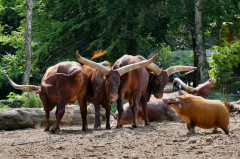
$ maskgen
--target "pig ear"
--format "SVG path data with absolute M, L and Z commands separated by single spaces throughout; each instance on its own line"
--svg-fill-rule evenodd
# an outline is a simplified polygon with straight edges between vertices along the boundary
M 185 103 L 189 103 L 193 98 L 192 97 L 188 97 L 185 101 Z

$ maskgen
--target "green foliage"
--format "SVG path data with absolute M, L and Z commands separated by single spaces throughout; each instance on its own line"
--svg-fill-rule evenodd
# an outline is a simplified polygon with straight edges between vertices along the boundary
M 7 100 L 0 100 L 0 103 L 5 106 L 7 106 L 11 108 L 18 108 L 22 107 L 23 102 L 21 101 L 23 100 L 17 99 L 11 99 Z
M 11 92 L 10 92 L 8 96 L 7 95 L 8 99 L 7 101 L 13 101 L 13 102 L 17 101 L 21 101 L 17 107 L 22 107 L 35 108 L 39 108 L 43 107 L 42 103 L 38 94 L 27 92 L 25 92 L 21 95 Z M 12 107 L 12 105 L 9 106 Z M 14 107 L 16 107 L 15 105 Z
M 163 43 L 153 51 L 154 54 L 157 53 L 159 54 L 159 60 L 155 60 L 155 62 L 160 62 L 160 66 L 165 69 L 169 68 L 170 66 L 179 65 L 184 65 L 193 66 L 193 54 L 190 53 L 186 51 L 171 51 L 171 47 L 170 46 L 165 44 L 166 43 Z
M 206 99 L 219 100 L 223 101 L 223 99 L 225 99 L 229 102 L 231 102 L 239 100 L 240 97 L 233 93 L 224 92 L 222 89 L 218 89 L 220 90 L 216 91 L 217 90 L 213 91 L 209 92 L 209 93 L 206 98 Z
M 209 69 L 209 74 L 210 76 L 215 78 L 217 82 L 217 85 L 229 79 L 230 77 L 233 73 L 233 67 L 237 67 L 240 62 L 240 41 L 238 40 L 237 40 L 233 43 L 225 43 L 225 46 L 214 46 L 213 49 L 217 51 L 217 53 L 212 55 L 213 56 L 209 59 L 210 71 Z
M 0 101 L 0 112 L 5 112 L 11 109 L 9 106 L 4 104 Z

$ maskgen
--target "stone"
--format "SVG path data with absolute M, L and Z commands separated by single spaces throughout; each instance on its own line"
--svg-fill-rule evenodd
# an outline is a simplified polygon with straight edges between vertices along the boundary
M 44 108 L 15 108 L 8 111 L 1 113 L 0 114 L 0 130 L 12 130 L 30 128 L 44 127 L 45 125 L 45 113 L 43 109 Z M 81 115 L 80 113 L 80 109 L 78 105 L 67 105 L 65 108 L 65 113 L 61 121 L 61 125 L 81 125 L 82 123 Z M 95 116 L 94 105 L 92 111 L 88 111 L 87 120 L 88 120 L 88 124 L 91 124 L 95 122 Z M 50 112 L 50 120 L 51 126 L 55 121 L 55 109 Z M 105 114 L 105 110 L 103 108 L 100 113 L 100 119 L 102 120 L 106 120 Z

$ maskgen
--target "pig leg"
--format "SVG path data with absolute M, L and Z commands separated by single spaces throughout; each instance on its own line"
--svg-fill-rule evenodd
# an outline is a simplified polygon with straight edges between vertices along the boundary
M 218 133 L 219 131 L 218 132 L 217 127 L 215 127 L 212 132 L 214 134 Z
M 195 127 L 196 123 L 192 121 L 188 122 L 187 121 L 188 134 L 190 135 L 191 134 L 195 134 Z
M 227 136 L 229 134 L 229 130 L 228 127 L 221 127 L 221 128 L 226 134 Z

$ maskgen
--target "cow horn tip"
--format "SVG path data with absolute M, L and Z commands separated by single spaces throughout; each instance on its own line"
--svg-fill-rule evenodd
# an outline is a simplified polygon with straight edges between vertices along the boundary
M 153 58 L 155 61 L 157 59 L 158 55 L 158 53 L 156 53 Z
M 76 50 L 76 57 L 79 58 L 81 57 L 78 50 Z

